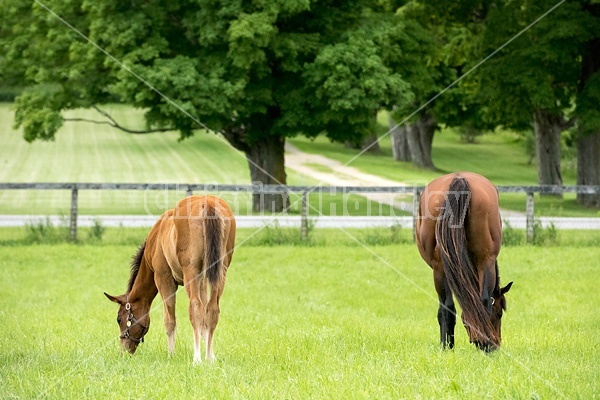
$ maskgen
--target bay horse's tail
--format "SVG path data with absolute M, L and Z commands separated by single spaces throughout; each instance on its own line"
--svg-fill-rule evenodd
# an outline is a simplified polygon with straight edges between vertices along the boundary
M 217 284 L 221 278 L 223 258 L 222 250 L 223 230 L 223 220 L 214 206 L 207 204 L 205 209 L 204 222 L 204 261 L 202 273 L 207 277 L 211 285 Z
M 451 183 L 444 204 L 444 208 L 436 225 L 436 240 L 439 247 L 444 271 L 449 287 L 461 306 L 463 322 L 471 335 L 472 340 L 480 343 L 499 342 L 494 331 L 489 315 L 482 302 L 479 288 L 478 275 L 468 252 L 466 227 L 472 192 L 469 183 L 462 177 L 455 177 Z

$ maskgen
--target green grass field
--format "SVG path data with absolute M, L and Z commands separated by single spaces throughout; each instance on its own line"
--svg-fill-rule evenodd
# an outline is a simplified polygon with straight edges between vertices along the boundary
M 10 104 L 0 104 L 0 139 L 2 146 L 0 153 L 0 182 L 116 182 L 249 184 L 249 174 L 246 160 L 243 154 L 233 149 L 219 136 L 198 132 L 192 138 L 179 142 L 177 132 L 147 135 L 128 135 L 104 125 L 97 125 L 81 122 L 67 122 L 57 134 L 54 142 L 25 143 L 20 132 L 13 129 L 13 112 Z M 321 136 L 314 141 L 299 137 L 290 141 L 303 151 L 322 154 L 367 172 L 387 178 L 412 184 L 424 185 L 444 171 L 469 170 L 481 173 L 499 185 L 536 185 L 536 167 L 527 163 L 528 158 L 522 145 L 514 134 L 502 132 L 480 136 L 478 144 L 468 145 L 461 143 L 457 134 L 448 129 L 436 134 L 433 145 L 433 157 L 439 172 L 420 170 L 408 163 L 394 162 L 391 157 L 390 138 L 386 137 L 381 141 L 382 155 L 364 154 L 356 158 L 358 152 L 330 142 Z M 79 195 L 79 213 L 91 215 L 114 214 L 159 214 L 184 196 L 185 192 L 97 191 L 81 191 Z M 69 214 L 70 193 L 66 191 L 5 190 L 0 192 L 0 214 Z M 536 214 L 552 216 L 599 216 L 598 210 L 585 209 L 576 204 L 574 194 L 566 194 L 563 200 L 545 198 L 536 201 Z M 123 124 L 130 127 L 142 127 L 142 113 L 125 106 L 115 105 L 107 109 Z M 343 209 L 345 200 L 342 195 L 320 197 L 311 194 L 310 203 L 312 209 L 328 215 L 334 203 L 337 210 Z M 217 193 L 234 205 L 236 214 L 250 214 L 251 199 L 246 193 Z M 360 196 L 354 196 L 351 201 L 357 203 L 351 215 L 402 214 L 385 206 L 375 212 L 369 209 L 368 202 Z M 501 196 L 501 207 L 524 212 L 525 195 L 506 194 Z M 288 185 L 315 185 L 319 182 L 288 169 Z M 575 184 L 575 171 L 565 166 L 563 173 L 565 184 Z M 94 111 L 77 110 L 69 114 L 90 119 L 99 119 Z M 300 205 L 295 203 L 290 212 L 297 213 Z
M 114 182 L 137 183 L 198 183 L 249 184 L 249 172 L 245 156 L 228 145 L 222 137 L 199 132 L 189 139 L 178 141 L 178 132 L 148 135 L 129 135 L 106 126 L 80 122 L 66 123 L 57 134 L 55 141 L 26 143 L 19 132 L 12 128 L 13 114 L 9 104 L 0 104 L 0 140 L 3 144 L 0 156 L 0 182 Z M 98 215 L 107 214 L 145 214 L 149 212 L 158 215 L 170 208 L 186 194 L 182 191 L 81 191 L 79 195 L 80 214 Z M 68 215 L 70 206 L 70 191 L 64 191 L 0 190 L 0 214 L 59 214 Z M 140 127 L 142 114 L 128 107 L 116 105 L 106 109 L 127 127 Z M 312 209 L 319 209 L 326 213 L 334 206 L 339 210 L 343 209 L 343 203 L 349 201 L 341 195 L 330 196 L 326 194 L 321 197 L 312 194 L 309 199 Z M 251 209 L 251 197 L 245 193 L 217 193 L 232 205 L 236 214 L 249 214 Z M 288 185 L 316 185 L 317 181 L 288 170 Z M 350 200 L 358 205 L 351 212 L 357 215 L 366 215 L 370 212 L 367 200 L 360 196 L 352 196 Z M 98 119 L 94 111 L 79 110 L 71 113 L 83 118 Z M 382 205 L 381 210 L 382 215 L 403 215 L 401 211 L 391 212 L 389 206 Z M 298 196 L 292 196 L 290 200 L 294 204 L 290 212 L 299 214 Z
M 316 243 L 311 246 L 260 246 L 253 244 L 254 230 L 241 230 L 221 305 L 222 313 L 215 339 L 216 363 L 192 367 L 192 335 L 187 313 L 187 299 L 182 289 L 178 293 L 178 338 L 176 355 L 167 357 L 160 298 L 156 298 L 151 315 L 152 325 L 144 343 L 134 357 L 119 353 L 115 306 L 103 297 L 103 291 L 118 295 L 124 290 L 129 273 L 128 262 L 148 230 L 114 229 L 98 245 L 0 245 L 0 315 L 4 326 L 0 338 L 0 392 L 4 398 L 192 398 L 377 398 L 512 399 L 597 398 L 600 394 L 600 373 L 598 368 L 600 316 L 594 307 L 600 300 L 596 286 L 599 269 L 600 247 L 540 247 L 528 246 L 504 247 L 499 260 L 503 283 L 514 280 L 503 324 L 503 348 L 488 356 L 470 346 L 463 326 L 457 324 L 455 351 L 442 352 L 438 346 L 437 302 L 430 272 L 412 243 L 362 247 L 364 231 L 319 230 Z
M 319 137 L 313 140 L 298 136 L 290 141 L 302 151 L 324 154 L 344 164 L 348 163 L 361 170 L 391 179 L 410 183 L 425 184 L 441 174 L 457 171 L 470 171 L 479 173 L 487 177 L 497 185 L 537 185 L 537 167 L 530 163 L 521 138 L 512 132 L 499 130 L 495 133 L 478 136 L 476 144 L 466 144 L 461 141 L 459 135 L 452 129 L 443 129 L 436 132 L 433 140 L 432 159 L 438 171 L 432 171 L 415 168 L 411 163 L 393 161 L 390 136 L 386 134 L 379 142 L 381 154 L 364 153 L 359 156 L 360 151 L 348 148 L 342 144 L 332 143 L 325 137 Z M 574 185 L 576 181 L 576 169 L 569 163 L 562 163 L 564 185 Z M 384 131 L 387 126 L 387 113 L 379 113 L 378 121 Z
M 497 185 L 537 185 L 537 170 L 535 165 L 528 163 L 528 157 L 517 135 L 501 131 L 494 134 L 485 134 L 478 138 L 478 144 L 466 144 L 461 142 L 459 137 L 451 128 L 436 133 L 433 144 L 433 156 L 434 162 L 439 171 L 420 170 L 409 163 L 393 161 L 389 135 L 380 141 L 381 154 L 364 153 L 359 156 L 360 151 L 347 148 L 343 145 L 329 142 L 326 138 L 320 137 L 315 140 L 299 137 L 290 140 L 296 147 L 305 152 L 323 154 L 340 162 L 357 168 L 363 171 L 390 179 L 418 185 L 425 185 L 441 174 L 456 171 L 470 171 L 479 173 L 487 177 Z M 575 194 L 567 193 L 561 199 L 535 196 L 536 215 L 564 217 L 600 216 L 600 211 L 582 207 L 575 201 Z M 524 194 L 507 194 L 500 194 L 500 204 L 502 208 L 516 211 L 525 212 L 526 199 Z M 576 171 L 567 164 L 563 169 L 564 185 L 576 185 Z

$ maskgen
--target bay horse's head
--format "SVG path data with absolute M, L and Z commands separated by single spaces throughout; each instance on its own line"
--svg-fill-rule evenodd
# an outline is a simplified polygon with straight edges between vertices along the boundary
M 498 347 L 501 342 L 501 321 L 503 313 L 506 309 L 507 305 L 505 295 L 510 289 L 512 286 L 513 282 L 511 282 L 502 288 L 498 287 L 494 290 L 491 303 L 491 310 L 490 317 L 494 332 L 497 336 L 498 340 Z M 494 348 L 489 350 L 494 350 Z
M 114 296 L 104 293 L 107 298 L 113 302 L 119 304 L 119 310 L 117 316 L 117 321 L 120 331 L 120 340 L 122 347 L 130 353 L 134 354 L 140 342 L 144 342 L 144 335 L 148 332 L 150 320 L 147 310 L 141 310 L 139 306 L 135 303 L 130 303 L 127 294 L 118 296 Z
M 507 307 L 505 295 L 510 289 L 512 286 L 513 282 L 511 282 L 502 288 L 498 286 L 493 292 L 489 300 L 483 300 L 484 306 L 489 314 L 491 325 L 493 338 L 489 338 L 489 340 L 474 339 L 475 336 L 481 337 L 480 335 L 476 335 L 474 329 L 467 328 L 472 343 L 473 343 L 480 349 L 487 352 L 493 351 L 500 347 L 501 341 L 501 321 L 503 314 Z

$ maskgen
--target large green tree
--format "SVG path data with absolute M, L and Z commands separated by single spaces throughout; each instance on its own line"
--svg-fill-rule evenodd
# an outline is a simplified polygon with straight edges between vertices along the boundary
M 444 38 L 439 37 L 432 27 L 431 19 L 426 7 L 410 0 L 397 9 L 396 15 L 411 27 L 410 34 L 400 38 L 405 42 L 401 49 L 412 49 L 411 63 L 403 62 L 401 57 L 402 51 L 396 52 L 396 62 L 394 66 L 410 84 L 413 96 L 410 102 L 400 102 L 394 105 L 393 111 L 389 114 L 389 121 L 393 155 L 394 159 L 400 161 L 409 161 L 421 168 L 434 169 L 431 153 L 434 134 L 437 124 L 431 112 L 432 104 L 415 113 L 423 104 L 443 87 L 443 77 L 439 70 L 443 68 L 439 55 L 443 52 Z
M 347 1 L 275 0 L 271 1 L 183 0 L 164 1 L 76 0 L 69 1 L 47 0 L 44 4 L 21 0 L 5 0 L 0 6 L 0 49 L 30 87 L 17 99 L 16 124 L 23 127 L 25 140 L 52 139 L 65 120 L 62 110 L 94 107 L 103 115 L 102 104 L 117 101 L 144 109 L 148 129 L 141 132 L 130 130 L 105 114 L 106 122 L 133 134 L 177 129 L 184 138 L 205 127 L 222 134 L 233 147 L 242 151 L 247 158 L 252 181 L 264 183 L 286 183 L 284 160 L 284 138 L 300 134 L 312 137 L 323 134 L 336 141 L 357 140 L 368 133 L 378 108 L 408 102 L 410 95 L 407 83 L 386 63 L 392 44 L 385 36 L 402 28 L 402 22 L 393 20 L 385 2 L 365 0 Z M 269 209 L 279 211 L 284 207 L 284 198 L 276 195 L 254 197 L 254 210 Z
M 534 123 L 539 184 L 562 185 L 561 162 L 561 132 L 568 126 L 566 113 L 576 92 L 577 74 L 576 49 L 586 37 L 570 42 L 582 34 L 565 35 L 569 30 L 579 26 L 580 21 L 571 21 L 577 14 L 573 3 L 565 3 L 537 24 L 526 31 L 502 51 L 481 66 L 477 74 L 481 77 L 480 93 L 490 110 L 490 116 L 499 123 L 517 129 L 527 129 Z M 490 11 L 487 17 L 485 34 L 482 41 L 482 53 L 490 53 L 501 46 L 552 6 L 549 1 L 532 2 L 520 1 L 516 2 L 504 2 Z
M 576 133 L 578 152 L 578 184 L 600 185 L 600 119 L 598 111 L 599 100 L 600 36 L 599 2 L 595 0 L 570 0 L 559 2 L 549 0 L 535 1 L 461 0 L 450 3 L 440 0 L 432 0 L 426 2 L 416 1 L 422 11 L 420 18 L 430 22 L 424 23 L 438 38 L 447 37 L 448 51 L 440 53 L 459 61 L 449 63 L 448 67 L 455 69 L 458 77 L 475 67 L 472 73 L 436 101 L 434 112 L 436 119 L 447 124 L 475 130 L 488 129 L 500 125 L 519 130 L 534 130 L 540 184 L 562 184 L 561 163 L 561 134 L 566 128 Z M 580 195 L 579 201 L 586 204 L 600 204 L 600 195 Z M 447 31 L 450 35 L 439 35 Z
M 596 126 L 589 117 L 589 113 L 598 105 L 586 104 L 580 92 L 593 93 L 594 75 L 598 71 L 586 73 L 581 71 L 591 69 L 584 65 L 590 57 L 597 59 L 599 54 L 589 55 L 589 47 L 600 35 L 600 19 L 590 11 L 590 1 L 567 1 L 560 4 L 550 13 L 516 39 L 482 66 L 478 72 L 480 79 L 480 94 L 489 111 L 488 116 L 498 123 L 517 129 L 526 129 L 533 125 L 535 136 L 539 184 L 562 185 L 561 162 L 561 134 L 564 130 L 578 126 Z M 497 2 L 486 17 L 486 27 L 482 42 L 482 54 L 489 53 L 500 46 L 558 3 L 547 1 L 515 1 Z M 600 155 L 596 146 L 596 155 L 579 151 L 580 161 L 585 160 L 586 166 L 577 171 L 580 176 L 585 176 L 588 169 L 597 169 L 600 162 Z M 586 184 L 600 184 L 597 177 Z M 580 111 L 574 114 L 574 108 Z
M 469 61 L 475 57 L 473 44 L 474 38 L 481 29 L 479 24 L 464 16 L 461 8 L 456 7 L 461 4 L 439 1 L 418 1 L 414 0 L 406 3 L 398 9 L 398 15 L 414 24 L 413 36 L 417 39 L 422 52 L 411 64 L 401 63 L 398 68 L 411 85 L 414 96 L 413 102 L 404 106 L 397 106 L 391 115 L 390 124 L 394 158 L 401 161 L 410 161 L 420 168 L 436 169 L 432 157 L 432 142 L 439 123 L 463 128 L 470 133 L 482 129 L 481 109 L 476 104 L 474 84 L 457 81 L 464 72 Z M 467 4 L 462 7 L 471 10 L 473 4 Z M 396 126 L 396 120 L 403 122 L 400 126 Z
M 581 72 L 576 103 L 577 131 L 577 184 L 582 185 L 595 185 L 600 186 L 600 21 L 600 1 L 585 3 L 582 9 L 595 19 L 597 28 L 596 33 L 587 43 L 583 51 L 581 59 Z M 577 198 L 579 203 L 587 206 L 600 207 L 600 193 L 596 194 L 578 194 Z

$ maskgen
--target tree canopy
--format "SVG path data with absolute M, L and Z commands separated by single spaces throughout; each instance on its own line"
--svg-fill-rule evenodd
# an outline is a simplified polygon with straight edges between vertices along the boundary
M 376 113 L 382 109 L 394 110 L 396 119 L 414 115 L 403 129 L 404 147 L 410 148 L 412 161 L 423 167 L 434 168 L 430 153 L 434 132 L 439 123 L 477 131 L 502 126 L 535 132 L 541 183 L 561 184 L 560 137 L 562 130 L 571 129 L 578 143 L 580 183 L 600 185 L 600 114 L 597 107 L 600 89 L 600 3 L 596 0 L 535 1 L 460 0 L 456 2 L 408 0 L 275 0 L 271 1 L 193 0 L 155 1 L 82 0 L 34 2 L 23 0 L 4 0 L 0 5 L 0 79 L 28 87 L 16 101 L 16 122 L 27 140 L 51 140 L 65 120 L 63 110 L 95 107 L 105 122 L 130 133 L 178 130 L 182 140 L 202 128 L 218 133 L 247 157 L 251 180 L 266 183 L 287 183 L 283 156 L 285 139 L 299 134 L 312 138 L 322 134 L 337 142 L 356 142 L 372 131 Z M 147 129 L 140 131 L 128 129 L 103 111 L 102 104 L 122 102 L 145 110 Z M 255 198 L 255 209 L 282 210 L 285 198 Z M 491 54 L 488 60 L 442 95 L 437 94 Z M 414 113 L 423 103 L 429 106 Z
M 17 100 L 16 125 L 23 126 L 25 140 L 52 139 L 64 121 L 61 110 L 96 106 L 117 101 L 145 109 L 148 131 L 177 129 L 184 138 L 205 127 L 221 134 L 248 157 L 252 180 L 264 183 L 286 183 L 283 161 L 283 138 L 301 134 L 311 137 L 322 134 L 339 141 L 354 140 L 368 133 L 378 109 L 408 102 L 412 95 L 402 75 L 391 66 L 399 57 L 410 58 L 410 52 L 399 53 L 396 37 L 411 34 L 390 11 L 388 3 L 377 1 L 332 1 L 284 0 L 264 2 L 232 1 L 168 1 L 124 2 L 116 0 L 46 1 L 44 5 L 22 0 L 8 0 L 2 4 L 2 23 L 0 46 L 30 87 Z
M 562 184 L 561 169 L 561 132 L 569 128 L 578 142 L 578 184 L 600 184 L 600 141 L 595 138 L 600 132 L 600 121 L 598 117 L 598 74 L 600 61 L 600 2 L 591 0 L 537 1 L 460 0 L 451 3 L 435 0 L 410 2 L 414 16 L 443 43 L 437 54 L 444 61 L 440 63 L 446 74 L 456 73 L 457 78 L 469 71 L 473 72 L 437 100 L 431 112 L 438 122 L 478 130 L 502 126 L 521 131 L 535 131 L 539 184 Z M 600 205 L 600 195 L 591 202 Z
M 406 35 L 404 25 L 390 13 L 387 3 L 378 1 L 319 1 L 293 0 L 262 2 L 232 1 L 170 1 L 124 2 L 115 0 L 91 1 L 47 1 L 45 6 L 20 0 L 8 0 L 3 5 L 2 48 L 29 86 L 17 101 L 16 124 L 23 127 L 25 140 L 51 139 L 64 121 L 61 111 L 72 108 L 97 106 L 117 100 L 145 109 L 148 130 L 177 129 L 183 139 L 204 126 L 221 133 L 235 147 L 248 156 L 252 179 L 265 183 L 285 183 L 283 164 L 283 138 L 300 134 L 312 137 L 322 133 L 337 141 L 361 138 L 369 130 L 378 109 L 408 101 L 411 96 L 408 84 L 391 65 L 398 58 L 399 42 L 392 38 Z

